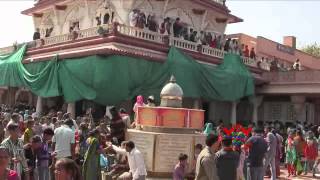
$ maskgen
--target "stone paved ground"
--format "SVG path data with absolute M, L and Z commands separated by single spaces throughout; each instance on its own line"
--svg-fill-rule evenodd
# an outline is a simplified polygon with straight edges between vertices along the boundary
M 277 180 L 314 180 L 318 179 L 320 180 L 320 174 L 316 176 L 318 177 L 317 178 L 313 178 L 311 173 L 310 173 L 306 175 L 299 175 L 301 176 L 287 178 L 287 171 L 283 166 L 281 169 L 281 173 L 280 178 L 277 178 Z M 173 179 L 165 178 L 147 178 L 147 180 L 171 180 Z M 271 178 L 266 178 L 268 177 L 264 178 L 265 180 L 269 180 Z
M 317 178 L 313 178 L 311 173 L 309 173 L 306 175 L 302 175 L 295 177 L 291 177 L 287 178 L 287 171 L 283 166 L 281 169 L 281 174 L 279 180 L 311 180 L 320 179 L 320 175 L 317 175 Z M 265 180 L 269 179 L 271 178 L 265 178 Z

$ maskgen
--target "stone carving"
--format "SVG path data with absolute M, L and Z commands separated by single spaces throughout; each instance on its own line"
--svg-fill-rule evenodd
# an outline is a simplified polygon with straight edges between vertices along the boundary
M 85 13 L 85 7 L 79 4 L 77 4 L 73 6 L 75 7 L 70 8 L 70 9 L 67 14 L 65 18 L 65 20 L 63 26 L 63 34 L 69 33 L 70 32 L 70 28 L 75 26 L 75 24 L 78 24 L 78 28 L 81 29 L 83 27 L 82 20 L 84 19 Z
M 52 32 L 54 28 L 54 22 L 52 18 L 54 17 L 53 14 L 54 13 L 52 13 L 48 14 L 49 15 L 43 17 L 40 24 L 39 28 L 40 32 L 40 37 L 49 37 Z
M 144 0 L 136 6 L 135 5 L 135 9 L 140 9 L 138 10 L 142 11 L 147 14 L 153 13 L 154 8 L 153 7 L 152 2 L 151 4 L 150 0 Z
M 192 17 L 189 12 L 183 9 L 179 8 L 171 8 L 169 9 L 165 12 L 164 17 L 176 18 L 179 17 L 182 23 L 186 24 L 190 27 L 194 27 L 194 23 L 193 22 Z
M 95 23 L 98 26 L 102 24 L 109 24 L 113 22 L 114 22 L 115 17 L 116 13 L 112 4 L 110 0 L 104 0 L 99 6 L 96 12 Z

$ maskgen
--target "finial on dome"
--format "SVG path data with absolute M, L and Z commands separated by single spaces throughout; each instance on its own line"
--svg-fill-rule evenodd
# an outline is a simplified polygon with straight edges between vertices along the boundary
M 171 75 L 169 82 L 174 83 L 176 83 L 176 77 L 175 79 L 174 75 Z

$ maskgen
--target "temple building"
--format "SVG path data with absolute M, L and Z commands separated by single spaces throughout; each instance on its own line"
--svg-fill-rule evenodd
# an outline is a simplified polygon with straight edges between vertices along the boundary
M 105 106 L 118 105 L 131 111 L 135 96 L 142 94 L 145 98 L 151 95 L 157 96 L 172 74 L 184 91 L 183 107 L 188 108 L 205 109 L 205 122 L 222 120 L 226 123 L 268 121 L 293 122 L 297 120 L 315 123 L 320 123 L 320 101 L 318 94 L 319 74 L 317 70 L 320 64 L 313 60 L 305 60 L 306 56 L 296 56 L 301 59 L 304 71 L 276 72 L 270 71 L 270 63 L 227 53 L 220 47 L 212 47 L 202 41 L 208 38 L 225 39 L 225 29 L 228 24 L 242 22 L 241 18 L 232 15 L 225 0 L 81 0 L 77 1 L 61 0 L 40 0 L 29 9 L 21 13 L 33 17 L 35 30 L 34 39 L 25 45 L 20 44 L 0 49 L 0 86 L 0 102 L 12 105 L 23 103 L 36 107 L 38 113 L 54 108 L 67 110 L 74 116 L 80 115 L 86 107 L 92 107 L 104 114 Z M 257 54 L 272 55 L 267 46 L 255 46 Z M 279 57 L 282 62 L 292 62 L 296 59 L 285 55 Z M 289 48 L 286 44 L 279 48 L 285 51 Z M 251 40 L 259 45 L 259 38 Z M 156 97 L 158 106 L 161 98 Z

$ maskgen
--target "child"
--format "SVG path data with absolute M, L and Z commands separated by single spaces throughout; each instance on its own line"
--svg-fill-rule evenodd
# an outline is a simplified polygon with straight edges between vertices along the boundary
M 314 143 L 314 139 L 311 137 L 310 136 L 307 140 L 307 145 L 304 150 L 304 153 L 306 160 L 304 167 L 305 176 L 311 168 L 312 170 L 313 168 L 314 163 L 315 165 L 315 161 L 318 155 L 318 152 L 317 145 L 318 144 Z
M 180 154 L 179 157 L 179 161 L 177 165 L 175 167 L 173 174 L 173 180 L 184 180 L 185 177 L 187 173 L 188 168 L 188 164 L 187 162 L 188 156 L 185 154 Z
M 51 158 L 49 144 L 54 134 L 54 131 L 50 128 L 46 128 L 45 130 L 44 128 L 43 134 L 41 146 L 39 150 L 37 152 L 38 164 L 37 164 L 39 176 L 39 179 L 44 180 L 49 180 L 49 169 Z
M 24 140 L 24 144 L 26 144 L 30 143 L 30 141 L 34 134 L 33 130 L 34 122 L 32 119 L 29 119 L 27 122 L 27 127 L 25 131 L 24 132 L 24 138 L 23 138 Z
M 286 161 L 288 172 L 288 177 L 292 176 L 290 175 L 296 176 L 296 171 L 294 165 L 295 162 L 297 158 L 296 150 L 295 149 L 294 142 L 293 137 L 294 139 L 294 134 L 293 132 L 289 132 L 289 134 L 288 138 L 286 142 Z

